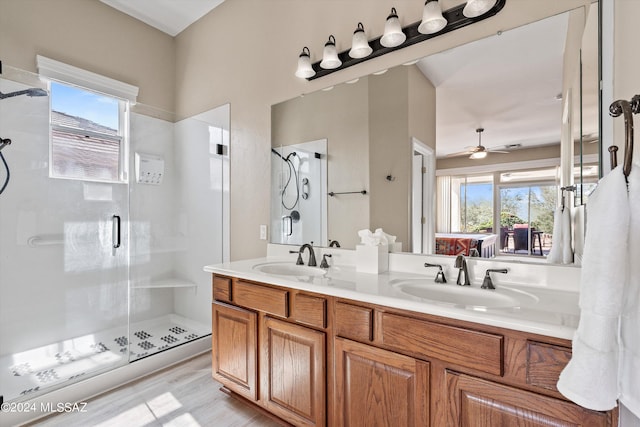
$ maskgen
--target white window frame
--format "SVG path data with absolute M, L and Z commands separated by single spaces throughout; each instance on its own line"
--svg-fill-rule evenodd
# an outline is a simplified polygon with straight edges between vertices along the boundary
M 49 176 L 53 178 L 116 183 L 128 183 L 129 147 L 129 120 L 130 105 L 137 103 L 138 87 L 60 62 L 52 59 L 37 55 L 36 59 L 39 75 L 67 86 L 74 86 L 84 90 L 115 98 L 118 102 L 119 129 L 117 137 L 53 124 L 49 117 L 50 131 L 56 129 L 76 134 L 94 136 L 110 139 L 119 140 L 120 154 L 117 180 L 106 180 L 59 176 L 53 174 L 53 165 L 50 161 L 49 170 Z M 49 147 L 49 157 L 51 160 L 52 138 L 50 134 Z

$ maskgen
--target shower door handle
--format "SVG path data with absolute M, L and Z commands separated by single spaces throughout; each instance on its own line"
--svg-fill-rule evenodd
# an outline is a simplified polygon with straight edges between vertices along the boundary
M 121 245 L 121 220 L 120 216 L 116 215 L 112 215 L 112 236 L 113 248 L 116 249 L 120 247 Z
M 292 217 L 289 215 L 284 215 L 286 216 L 282 216 L 282 220 L 283 234 L 288 237 L 292 235 L 293 230 L 292 229 Z

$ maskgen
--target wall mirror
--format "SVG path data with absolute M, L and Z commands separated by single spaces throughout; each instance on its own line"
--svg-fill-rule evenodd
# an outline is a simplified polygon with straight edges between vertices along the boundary
M 598 53 L 598 2 L 482 39 L 329 88 L 301 96 L 272 106 L 272 143 L 271 242 L 296 245 L 312 241 L 317 246 L 337 245 L 353 249 L 358 242 L 357 230 L 380 228 L 397 237 L 402 252 L 447 254 L 439 238 L 472 234 L 478 241 L 469 254 L 490 257 L 524 255 L 519 261 L 544 259 L 550 246 L 553 211 L 561 196 L 560 186 L 577 183 L 581 191 L 566 195 L 567 206 L 583 203 L 590 188 L 598 179 L 599 146 Z M 527 226 L 525 248 L 517 248 L 517 226 Z M 561 150 L 570 154 L 568 165 L 560 168 Z

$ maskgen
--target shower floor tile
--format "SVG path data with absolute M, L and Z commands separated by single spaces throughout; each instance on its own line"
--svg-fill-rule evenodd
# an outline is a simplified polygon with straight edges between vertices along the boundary
M 65 383 L 77 380 L 87 375 L 92 375 L 112 369 L 116 367 L 210 334 L 210 329 L 194 321 L 177 315 L 172 314 L 154 319 L 132 323 L 128 332 L 126 327 L 117 328 L 67 340 L 27 351 L 0 357 L 0 393 L 5 401 L 23 398 L 33 393 L 39 393 L 55 386 L 59 387 Z

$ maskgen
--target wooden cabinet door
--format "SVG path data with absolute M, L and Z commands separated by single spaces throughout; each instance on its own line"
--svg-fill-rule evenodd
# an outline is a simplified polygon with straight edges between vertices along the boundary
M 254 401 L 258 400 L 257 378 L 257 314 L 247 310 L 215 302 L 212 308 L 212 366 L 213 378 L 220 382 L 230 390 L 246 398 Z
M 336 425 L 353 427 L 358 426 L 418 426 L 423 427 L 429 425 L 429 363 L 391 352 L 340 338 L 335 339 L 335 377 L 336 385 L 334 406 L 336 413 L 334 419 Z
M 305 327 L 280 321 L 269 317 L 264 317 L 261 323 L 260 364 L 261 379 L 260 394 L 261 404 L 272 413 L 297 426 L 324 426 L 326 417 L 326 378 L 325 355 L 325 334 Z
M 473 427 L 549 427 L 553 426 L 572 427 L 582 426 L 597 427 L 611 426 L 611 413 L 604 413 L 588 410 L 572 403 L 548 397 L 456 373 L 446 372 L 446 379 L 448 400 L 448 426 Z

